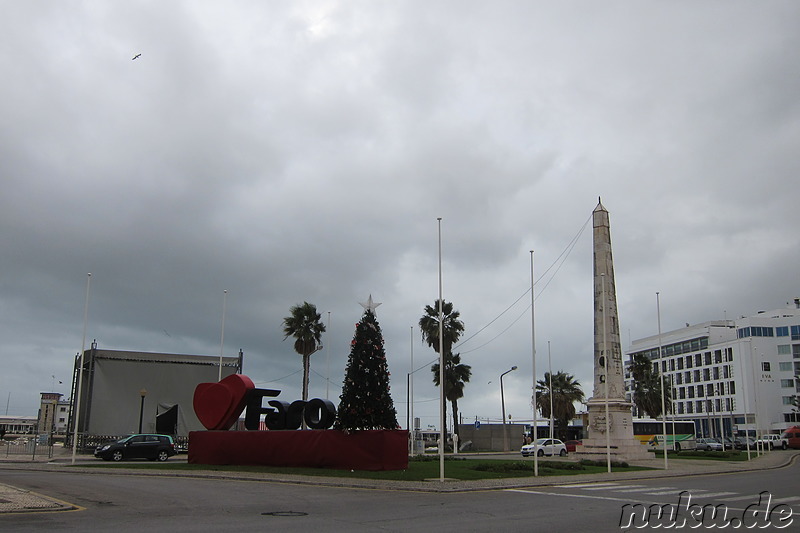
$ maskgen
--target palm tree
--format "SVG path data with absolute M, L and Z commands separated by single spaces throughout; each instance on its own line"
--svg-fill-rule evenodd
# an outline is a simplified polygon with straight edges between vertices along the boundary
M 320 322 L 321 316 L 314 305 L 304 301 L 304 303 L 292 306 L 290 310 L 290 315 L 283 319 L 283 331 L 285 335 L 284 340 L 290 336 L 295 337 L 294 350 L 303 357 L 303 374 L 302 399 L 307 402 L 310 365 L 310 355 L 322 348 L 321 342 L 321 335 L 327 328 Z
M 661 381 L 658 369 L 646 355 L 640 353 L 633 356 L 630 366 L 634 391 L 633 401 L 637 408 L 651 418 L 656 418 L 662 415 L 661 388 Z M 664 394 L 665 405 L 667 411 L 671 411 L 671 391 L 669 386 L 665 383 Z
M 425 314 L 419 319 L 419 325 L 423 340 L 439 354 L 439 311 L 441 306 L 442 318 L 441 322 L 442 328 L 442 345 L 445 362 L 445 372 L 448 368 L 448 357 L 452 357 L 451 348 L 457 342 L 464 330 L 464 323 L 459 319 L 460 313 L 453 309 L 453 303 L 437 299 L 434 306 L 426 305 L 424 309 Z M 449 378 L 445 375 L 445 394 L 442 409 L 446 412 L 446 406 Z M 431 368 L 434 373 L 434 382 L 438 387 L 439 379 L 438 363 Z M 457 435 L 457 423 L 454 428 Z M 462 386 L 462 395 L 458 397 L 463 397 L 463 383 Z M 442 429 L 447 434 L 446 427 Z M 466 369 L 471 373 L 470 367 Z
M 550 387 L 550 373 L 546 372 L 543 380 L 538 380 L 536 388 L 536 402 L 544 418 L 550 418 L 550 400 L 551 394 L 553 399 L 553 417 L 558 429 L 558 433 L 562 440 L 566 439 L 566 432 L 569 421 L 575 417 L 576 413 L 575 403 L 584 401 L 585 397 L 580 384 L 573 376 L 562 371 L 558 371 L 552 378 L 552 391 Z
M 451 402 L 452 406 L 453 425 L 455 434 L 459 436 L 458 427 L 458 399 L 462 398 L 464 394 L 464 387 L 471 377 L 471 365 L 461 364 L 460 354 L 447 353 L 445 357 L 445 365 L 444 374 L 445 384 L 444 393 L 445 399 Z M 439 363 L 435 363 L 431 368 L 433 375 L 433 381 L 436 386 L 440 386 L 440 380 Z
M 464 326 L 463 322 L 459 320 L 460 314 L 458 311 L 454 311 L 452 302 L 443 301 L 442 306 L 442 310 L 443 350 L 445 354 L 450 353 L 453 345 L 457 342 L 464 330 Z M 419 326 L 422 333 L 423 340 L 439 354 L 439 308 L 440 300 L 437 299 L 433 306 L 426 305 L 424 309 L 425 313 L 419 320 Z

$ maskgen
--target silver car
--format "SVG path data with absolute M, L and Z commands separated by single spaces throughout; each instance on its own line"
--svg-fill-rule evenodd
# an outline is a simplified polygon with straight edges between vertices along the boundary
M 706 451 L 723 451 L 723 447 L 722 443 L 718 440 L 714 438 L 699 438 L 695 440 L 697 442 L 696 449 Z

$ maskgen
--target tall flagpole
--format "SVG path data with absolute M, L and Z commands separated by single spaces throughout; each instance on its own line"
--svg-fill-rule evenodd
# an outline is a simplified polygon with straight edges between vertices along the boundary
M 85 344 L 87 328 L 91 273 L 87 273 L 87 279 L 83 329 L 82 344 L 79 359 L 80 363 L 77 392 L 77 398 L 73 398 L 73 406 L 75 410 L 74 415 L 75 426 L 74 427 L 72 455 L 72 464 L 75 464 L 77 449 L 77 445 L 79 429 L 81 402 L 83 374 L 84 362 Z
M 438 303 L 439 311 L 438 338 L 439 342 L 439 359 L 440 409 L 440 439 L 439 443 L 440 475 L 440 481 L 444 482 L 445 469 L 444 464 L 445 431 L 444 390 L 445 385 L 444 370 L 443 329 L 443 311 L 442 276 L 441 218 L 442 217 L 438 217 L 438 267 L 439 301 Z
M 330 376 L 330 368 L 329 345 L 331 343 L 326 343 L 325 347 L 326 351 L 326 399 L 330 400 L 329 396 Z M 328 318 L 327 331 L 330 332 L 330 327 L 331 313 L 332 312 L 328 311 Z
M 218 381 L 222 380 L 223 353 L 224 345 L 224 334 L 225 326 L 226 310 L 227 290 L 224 290 L 223 303 L 222 319 L 221 328 L 221 340 L 219 366 L 219 374 Z
M 409 395 L 410 422 L 409 427 L 411 442 L 411 455 L 415 455 L 415 433 L 414 410 L 414 403 L 413 399 L 414 395 L 413 388 L 414 390 L 414 380 L 413 376 L 414 364 L 414 352 L 413 348 L 414 340 L 413 331 L 414 327 L 410 326 L 410 348 L 411 370 L 408 397 Z
M 610 374 L 609 370 L 610 364 L 608 355 L 607 344 L 606 309 L 607 305 L 606 296 L 605 272 L 600 274 L 602 287 L 602 305 L 603 349 L 604 385 L 605 407 L 606 444 L 607 470 L 610 474 L 612 468 L 611 465 L 611 455 L 610 448 L 611 448 L 609 403 L 608 384 Z
M 667 445 L 666 432 L 666 412 L 664 380 L 663 376 L 664 372 L 662 347 L 661 332 L 660 301 L 660 293 L 656 291 L 657 301 L 658 336 L 659 350 L 659 358 L 658 363 L 660 379 L 661 393 L 662 422 L 664 465 L 664 470 L 668 469 Z
M 534 300 L 534 251 L 530 249 L 531 275 L 531 333 L 532 355 L 532 378 L 533 382 L 532 393 L 532 400 L 533 414 L 532 418 L 533 432 L 533 441 L 535 445 L 538 439 L 538 431 L 536 389 L 536 358 L 535 335 Z M 538 449 L 534 454 L 534 476 L 538 476 Z
M 548 339 L 548 355 L 549 377 L 549 385 L 548 383 L 550 402 L 550 418 L 549 423 L 550 429 L 550 438 L 555 438 L 553 430 L 554 430 L 553 396 L 552 377 L 552 373 L 551 350 L 550 342 Z

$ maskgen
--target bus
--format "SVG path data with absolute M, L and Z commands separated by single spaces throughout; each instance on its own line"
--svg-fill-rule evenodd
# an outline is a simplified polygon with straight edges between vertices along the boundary
M 667 450 L 681 451 L 682 450 L 692 450 L 696 449 L 696 429 L 693 421 L 675 421 L 667 420 L 666 425 L 666 446 Z M 648 419 L 633 419 L 633 429 L 634 437 L 643 445 L 647 446 L 652 450 L 663 450 L 663 421 Z

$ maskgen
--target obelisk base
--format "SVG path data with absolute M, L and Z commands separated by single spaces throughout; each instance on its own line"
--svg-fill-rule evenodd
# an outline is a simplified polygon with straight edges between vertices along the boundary
M 606 438 L 606 400 L 592 398 L 587 403 L 589 424 L 587 428 L 588 438 L 584 439 L 576 454 L 580 459 L 606 460 L 609 448 L 611 459 L 615 461 L 637 461 L 654 459 L 654 454 L 649 452 L 647 448 L 634 438 L 632 421 L 631 404 L 623 400 L 609 399 L 608 404 L 610 438 Z

